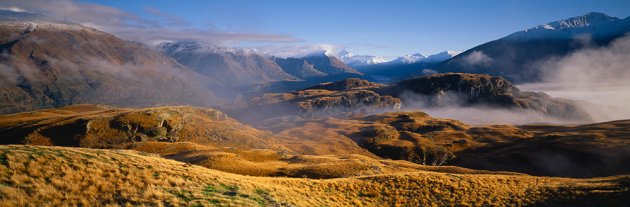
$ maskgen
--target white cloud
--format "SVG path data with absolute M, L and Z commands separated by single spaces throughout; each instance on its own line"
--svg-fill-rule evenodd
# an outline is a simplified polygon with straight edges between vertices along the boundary
M 474 51 L 464 57 L 463 59 L 465 63 L 472 66 L 490 64 L 488 63 L 492 62 L 492 58 L 491 58 L 482 51 Z
M 522 89 L 545 92 L 552 96 L 572 99 L 581 101 L 582 104 L 596 121 L 606 121 L 622 119 L 630 119 L 630 107 L 627 106 L 630 101 L 630 65 L 630 36 L 626 36 L 615 41 L 607 47 L 585 49 L 577 51 L 562 58 L 546 61 L 541 68 L 544 82 L 518 86 Z
M 20 8 L 16 7 L 0 7 L 0 10 L 7 10 L 15 12 L 26 12 L 26 11 Z
M 114 34 L 124 39 L 148 43 L 158 40 L 195 40 L 215 45 L 230 44 L 234 44 L 240 42 L 299 42 L 300 40 L 290 36 L 284 35 L 241 32 L 227 32 L 218 30 L 213 28 L 203 29 L 194 28 L 190 27 L 190 23 L 180 18 L 163 12 L 154 8 L 148 8 L 144 10 L 155 18 L 147 19 L 112 7 L 90 3 L 84 3 L 71 0 L 58 0 L 54 1 L 38 0 L 10 0 L 6 1 L 0 1 L 0 7 L 4 8 L 8 8 L 15 11 L 25 11 L 39 13 L 61 20 L 65 21 L 78 23 L 87 26 L 94 27 L 100 30 Z
M 280 45 L 274 44 L 276 45 L 262 45 L 255 47 L 260 51 L 267 54 L 279 57 L 302 57 L 311 54 L 325 52 L 327 55 L 338 56 L 338 54 L 344 47 L 336 45 L 326 44 L 290 44 Z

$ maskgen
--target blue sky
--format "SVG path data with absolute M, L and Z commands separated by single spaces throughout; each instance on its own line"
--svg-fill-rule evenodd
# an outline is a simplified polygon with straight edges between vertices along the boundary
M 513 0 L 475 1 L 465 0 L 451 1 L 339 0 L 308 1 L 304 0 L 249 0 L 222 0 L 204 1 L 182 0 L 178 1 L 158 0 L 115 1 L 105 0 L 86 0 L 81 2 L 110 6 L 149 19 L 156 17 L 148 11 L 158 11 L 163 15 L 185 20 L 189 27 L 200 29 L 212 29 L 227 32 L 283 35 L 295 38 L 296 42 L 269 42 L 233 41 L 232 45 L 248 47 L 267 47 L 271 45 L 316 45 L 325 44 L 346 48 L 356 54 L 368 54 L 384 56 L 396 56 L 418 52 L 430 54 L 446 50 L 465 50 L 488 41 L 500 38 L 513 32 L 549 22 L 595 11 L 622 18 L 630 16 L 630 0 L 597 0 L 585 1 L 573 0 L 553 1 L 531 0 L 525 1 Z

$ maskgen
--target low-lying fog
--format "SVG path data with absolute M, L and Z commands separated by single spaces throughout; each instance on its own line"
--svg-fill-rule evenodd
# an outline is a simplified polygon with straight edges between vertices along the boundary
M 544 73 L 543 82 L 517 85 L 522 91 L 529 91 L 544 92 L 554 97 L 576 100 L 580 106 L 588 112 L 595 122 L 601 122 L 624 119 L 630 119 L 630 35 L 612 42 L 608 47 L 583 49 L 561 58 L 550 59 L 541 64 L 540 70 Z M 571 124 L 580 122 L 554 119 L 534 112 L 494 109 L 485 107 L 470 108 L 456 107 L 446 107 L 434 109 L 421 109 L 435 117 L 451 118 L 460 120 L 469 124 L 506 124 L 553 123 Z
M 591 49 L 584 49 L 557 60 L 549 60 L 542 68 L 545 73 L 545 80 L 541 83 L 521 85 L 517 86 L 523 90 L 540 91 L 547 93 L 551 96 L 572 99 L 580 101 L 580 105 L 586 109 L 595 121 L 599 122 L 623 119 L 630 119 L 630 35 L 615 41 L 605 48 Z

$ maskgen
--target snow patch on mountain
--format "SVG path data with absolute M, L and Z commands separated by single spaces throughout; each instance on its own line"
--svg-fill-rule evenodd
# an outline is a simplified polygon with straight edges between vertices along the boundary
M 449 59 L 461 53 L 463 51 L 445 51 L 443 52 L 442 52 L 428 56 L 425 60 L 425 62 L 441 62 Z
M 156 45 L 158 48 L 169 53 L 178 53 L 201 54 L 206 53 L 229 54 L 243 55 L 256 54 L 260 54 L 256 49 L 250 48 L 224 47 L 213 46 L 209 45 L 205 45 L 199 42 L 195 41 L 164 41 Z
M 361 66 L 379 64 L 387 62 L 384 58 L 379 56 L 363 55 L 355 55 L 350 52 L 346 50 L 341 50 L 337 55 L 341 61 L 350 66 Z
M 574 38 L 581 34 L 590 34 L 593 38 L 613 36 L 621 32 L 630 27 L 630 18 L 622 19 L 616 17 L 612 17 L 602 13 L 595 12 L 591 12 L 584 15 L 552 22 L 514 33 L 506 37 L 507 39 L 516 40 L 547 39 L 567 39 Z
M 420 53 L 414 53 L 416 54 L 407 55 L 397 58 L 390 62 L 390 63 L 395 64 L 410 64 L 423 61 L 426 60 L 426 57 Z

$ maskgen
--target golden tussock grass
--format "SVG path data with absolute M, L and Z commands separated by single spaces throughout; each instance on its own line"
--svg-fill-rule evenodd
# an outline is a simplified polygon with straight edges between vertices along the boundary
M 630 177 L 623 176 L 589 179 L 571 179 L 498 174 L 469 174 L 430 172 L 424 171 L 320 180 L 316 179 L 256 177 L 232 174 L 161 158 L 154 155 L 124 150 L 109 150 L 57 147 L 41 147 L 10 145 L 0 147 L 0 206 L 13 206 L 75 205 L 90 206 L 299 206 L 529 206 L 622 206 L 627 204 Z

